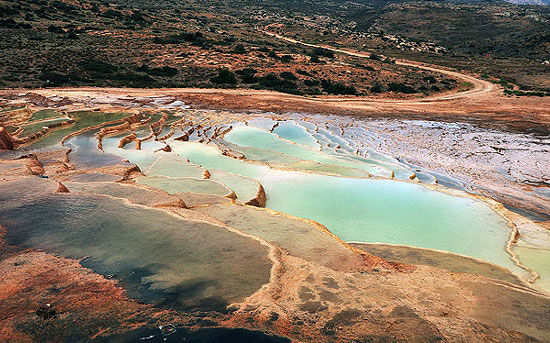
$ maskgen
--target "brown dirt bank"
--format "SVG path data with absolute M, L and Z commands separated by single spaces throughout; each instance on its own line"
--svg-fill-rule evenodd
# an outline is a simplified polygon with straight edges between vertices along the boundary
M 220 109 L 273 111 L 274 112 L 298 112 L 349 115 L 367 117 L 390 117 L 406 119 L 421 119 L 447 121 L 462 121 L 475 122 L 481 125 L 487 125 L 543 134 L 550 134 L 550 99 L 545 97 L 511 97 L 503 95 L 501 89 L 495 88 L 478 92 L 465 92 L 464 96 L 458 97 L 459 93 L 438 97 L 407 100 L 385 99 L 365 97 L 305 97 L 269 91 L 225 89 L 195 89 L 191 88 L 175 89 L 136 89 L 114 88 L 61 88 L 26 90 L 0 90 L 0 96 L 9 97 L 22 92 L 30 92 L 48 97 L 56 95 L 69 98 L 74 102 L 82 101 L 89 97 L 99 97 L 103 95 L 144 97 L 153 96 L 174 96 L 188 104 L 198 107 Z M 113 103 L 106 106 L 111 107 Z
M 519 277 L 502 267 L 487 262 L 464 256 L 448 252 L 408 246 L 377 243 L 349 243 L 350 245 L 366 252 L 380 257 L 388 261 L 411 264 L 430 266 L 447 270 L 458 273 L 465 273 L 481 275 L 490 278 L 524 286 L 525 284 Z

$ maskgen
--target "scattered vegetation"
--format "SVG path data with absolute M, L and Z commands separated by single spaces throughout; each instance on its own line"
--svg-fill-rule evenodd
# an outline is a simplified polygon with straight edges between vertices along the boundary
M 234 73 L 228 69 L 226 68 L 222 68 L 218 69 L 218 75 L 210 79 L 212 83 L 216 84 L 235 85 L 237 84 L 237 79 Z
M 147 73 L 147 74 L 155 76 L 168 77 L 172 77 L 177 75 L 178 73 L 178 69 L 176 68 L 171 67 L 167 66 L 151 68 L 146 65 L 142 65 L 142 66 L 137 68 L 138 71 Z
M 345 84 L 328 80 L 322 80 L 321 85 L 324 91 L 330 94 L 345 95 L 353 95 L 357 94 L 357 92 L 354 86 L 345 85 Z
M 408 94 L 416 93 L 416 89 L 415 89 L 409 85 L 408 85 L 401 83 L 392 82 L 388 83 L 387 87 L 389 91 L 394 92 Z
M 356 39 L 374 32 L 376 37 L 392 33 L 391 22 L 397 22 L 402 29 L 422 24 L 403 22 L 395 13 L 415 12 L 421 19 L 423 15 L 413 8 L 405 10 L 407 3 L 375 2 L 369 5 L 370 11 L 362 12 L 366 5 L 360 2 L 351 7 L 345 7 L 340 0 L 321 0 L 314 2 L 290 2 L 262 1 L 261 5 L 250 0 L 240 0 L 239 5 L 207 0 L 203 2 L 171 2 L 166 0 L 104 1 L 21 0 L 17 1 L 0 1 L 0 30 L 4 39 L 0 41 L 0 84 L 4 87 L 81 86 L 174 87 L 209 87 L 213 84 L 224 87 L 249 87 L 275 90 L 297 94 L 358 94 L 392 92 L 404 94 L 437 92 L 461 87 L 456 82 L 436 74 L 430 75 L 392 64 L 397 57 L 416 59 L 428 58 L 436 64 L 444 64 L 450 61 L 466 61 L 460 67 L 467 69 L 477 65 L 478 61 L 502 63 L 500 59 L 479 58 L 470 64 L 473 54 L 421 55 L 417 52 L 392 49 L 390 40 Z M 256 24 L 242 10 L 243 6 L 252 13 L 261 9 L 265 15 L 265 25 L 274 22 L 284 24 L 285 33 L 305 41 L 316 42 L 371 52 L 370 59 L 360 59 L 321 48 L 306 48 L 269 38 L 259 30 L 250 29 Z M 500 76 L 502 86 L 511 91 L 520 87 L 520 94 L 539 92 L 545 88 L 531 82 L 533 76 L 522 78 L 518 75 Z M 529 33 L 531 40 L 518 55 L 539 56 L 539 44 L 544 35 L 536 39 Z M 511 4 L 506 10 L 515 15 L 505 25 L 518 25 L 520 15 Z M 525 9 L 526 14 L 547 19 L 546 10 Z M 507 74 L 513 74 L 512 67 L 517 65 L 523 74 L 525 62 L 519 62 L 505 69 Z M 498 74 L 484 64 L 483 73 L 494 79 Z M 301 26 L 305 15 L 314 18 L 307 28 Z M 449 14 L 445 1 L 440 5 L 451 18 L 453 25 L 457 14 Z M 425 29 L 434 38 L 440 24 Z M 537 33 L 541 33 L 539 25 L 527 24 Z M 385 13 L 389 14 L 388 23 L 378 20 Z M 529 68 L 539 73 L 541 66 L 530 64 Z M 226 71 L 217 70 L 219 65 L 227 66 Z M 405 35 L 414 38 L 418 30 Z M 504 30 L 499 30 L 499 37 L 504 37 Z M 461 31 L 452 33 L 464 38 Z M 436 18 L 441 13 L 431 11 Z M 468 7 L 457 3 L 458 8 Z
M 187 33 L 189 32 L 184 32 L 178 34 L 153 38 L 153 43 L 158 44 L 175 44 L 190 43 L 195 46 L 199 46 L 204 47 L 208 46 L 213 43 L 209 39 L 205 38 L 201 32 Z

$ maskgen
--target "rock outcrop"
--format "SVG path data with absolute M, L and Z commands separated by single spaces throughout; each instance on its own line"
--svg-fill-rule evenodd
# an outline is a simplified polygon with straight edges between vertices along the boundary
M 4 127 L 0 127 L 0 150 L 13 150 L 14 148 L 14 143 L 11 136 Z

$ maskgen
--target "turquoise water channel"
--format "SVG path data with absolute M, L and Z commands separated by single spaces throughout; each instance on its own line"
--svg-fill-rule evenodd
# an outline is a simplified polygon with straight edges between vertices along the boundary
M 323 135 L 325 141 L 315 139 L 315 133 L 295 123 L 288 123 L 270 132 L 264 128 L 238 125 L 224 137 L 233 150 L 241 150 L 246 157 L 248 150 L 257 162 L 239 160 L 223 155 L 218 147 L 195 142 L 167 141 L 173 149 L 170 153 L 153 153 L 154 146 L 140 151 L 116 148 L 117 139 L 106 138 L 103 143 L 105 151 L 122 156 L 137 164 L 149 173 L 159 176 L 173 176 L 177 163 L 170 164 L 168 159 L 155 165 L 154 156 L 167 155 L 185 160 L 209 170 L 218 170 L 240 175 L 257 180 L 264 187 L 267 197 L 266 207 L 300 217 L 312 219 L 324 225 L 345 241 L 376 242 L 407 245 L 447 251 L 477 258 L 497 264 L 523 275 L 524 270 L 515 265 L 505 249 L 511 230 L 504 218 L 493 210 L 488 203 L 468 197 L 464 193 L 455 190 L 453 194 L 427 187 L 414 177 L 412 169 L 390 157 L 375 153 L 367 156 L 358 156 L 342 150 L 327 151 L 327 147 L 343 145 L 330 141 L 330 135 Z M 340 171 L 352 169 L 387 178 L 358 178 L 339 175 Z M 306 170 L 299 170 L 289 170 L 288 166 L 305 166 Z M 392 173 L 401 180 L 391 179 Z M 263 153 L 264 159 L 257 158 Z

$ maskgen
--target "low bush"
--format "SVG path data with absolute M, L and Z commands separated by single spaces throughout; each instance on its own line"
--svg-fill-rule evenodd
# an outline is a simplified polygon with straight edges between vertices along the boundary
M 320 82 L 319 80 L 308 79 L 307 78 L 304 82 L 305 85 L 309 87 L 312 87 L 317 86 L 321 83 Z
M 281 62 L 288 63 L 294 60 L 294 58 L 290 55 L 284 55 L 280 57 Z
M 285 71 L 279 74 L 280 77 L 287 80 L 295 80 L 299 79 L 291 72 Z
M 297 84 L 293 81 L 279 78 L 276 74 L 270 73 L 260 78 L 259 77 L 259 82 L 260 86 L 282 92 L 294 94 L 300 94 Z
M 374 53 L 372 53 L 369 55 L 369 59 L 379 61 L 383 60 L 382 59 L 382 57 Z
M 408 94 L 416 93 L 416 89 L 411 86 L 401 83 L 392 82 L 388 84 L 388 90 L 394 92 L 396 92 Z
M 242 44 L 238 44 L 233 48 L 232 52 L 236 54 L 245 54 L 247 52 L 245 48 Z
M 321 85 L 324 91 L 330 94 L 345 95 L 353 95 L 357 94 L 357 92 L 354 86 L 350 85 L 346 85 L 342 83 L 334 82 L 333 82 L 329 80 L 322 80 Z
M 82 61 L 78 64 L 80 68 L 86 71 L 96 74 L 111 74 L 117 71 L 118 67 L 106 62 L 94 59 L 88 59 Z
M 233 72 L 226 68 L 220 68 L 222 69 L 218 69 L 218 75 L 210 79 L 211 82 L 217 84 L 224 84 L 233 85 L 237 84 L 237 80 L 235 75 Z
M 334 58 L 334 52 L 331 51 L 327 49 L 321 48 L 315 48 L 312 54 L 315 55 L 330 58 Z
M 258 71 L 252 68 L 245 68 L 234 72 L 240 77 L 242 82 L 245 83 L 250 84 L 258 82 L 260 80 L 255 76 L 257 72 Z
M 308 76 L 313 76 L 308 72 L 306 71 L 301 69 L 297 69 L 296 72 L 297 73 L 301 75 Z
M 370 90 L 371 93 L 382 93 L 383 89 L 381 84 L 377 82 L 376 82 L 372 84 Z
M 166 66 L 160 67 L 150 68 L 146 65 L 144 65 L 136 69 L 139 71 L 144 72 L 150 75 L 156 76 L 167 77 L 172 77 L 177 75 L 178 73 L 178 69 L 172 67 Z

